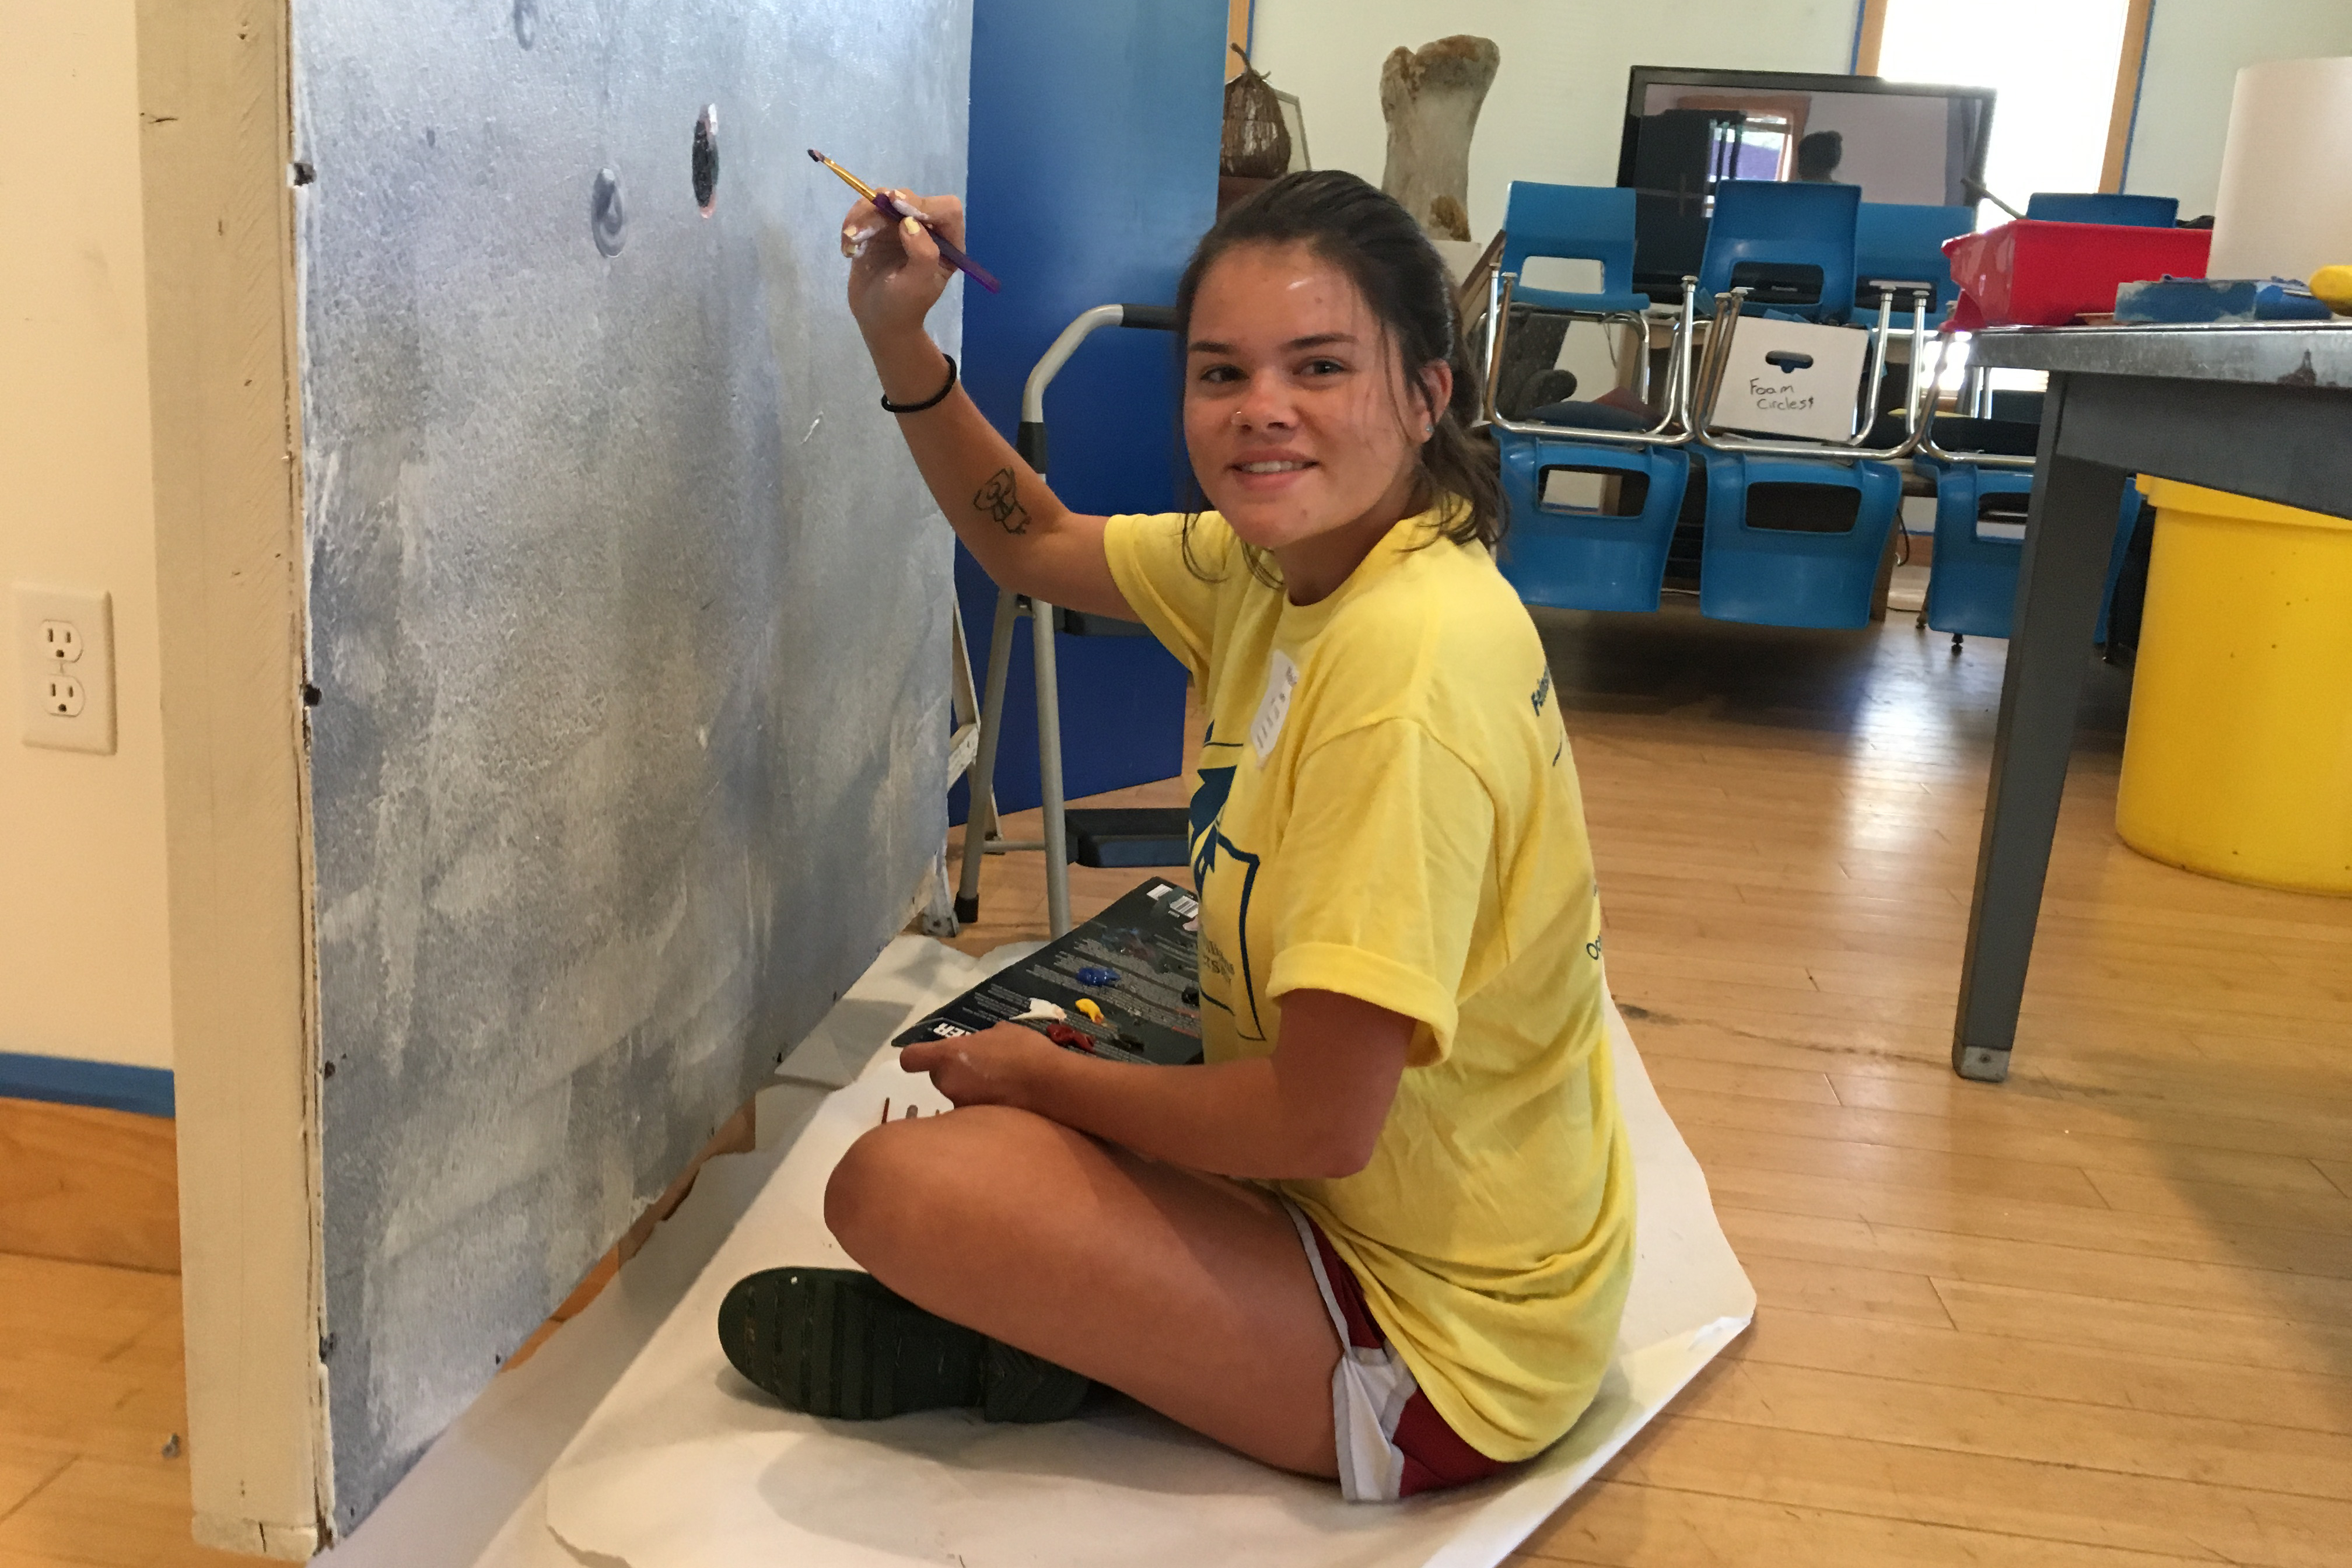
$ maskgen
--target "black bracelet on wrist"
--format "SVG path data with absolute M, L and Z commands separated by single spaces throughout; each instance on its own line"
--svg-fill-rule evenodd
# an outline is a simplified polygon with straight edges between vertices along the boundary
M 945 400 L 957 384 L 958 368 L 955 357 L 941 351 L 948 371 L 946 382 L 937 394 L 923 402 L 905 405 L 893 404 L 885 393 L 880 401 L 883 409 L 895 415 L 908 415 L 930 409 Z

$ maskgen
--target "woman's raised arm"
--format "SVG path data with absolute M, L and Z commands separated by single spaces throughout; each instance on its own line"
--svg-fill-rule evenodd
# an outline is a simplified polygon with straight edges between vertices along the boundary
M 924 331 L 924 319 L 951 277 L 929 232 L 911 218 L 895 226 L 861 199 L 844 220 L 843 247 L 853 258 L 847 297 L 890 405 L 930 405 L 896 417 L 921 473 L 948 521 L 992 579 L 1005 588 L 1081 611 L 1134 619 L 1109 571 L 1104 547 L 1105 518 L 1071 512 L 979 412 L 960 384 L 940 398 L 950 374 L 948 360 Z M 961 245 L 965 226 L 958 199 L 890 192 L 891 198 L 932 217 L 950 239 Z

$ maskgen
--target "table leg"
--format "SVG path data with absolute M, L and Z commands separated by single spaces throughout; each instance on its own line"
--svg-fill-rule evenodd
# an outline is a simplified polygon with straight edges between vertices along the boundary
M 1961 1077 L 1989 1082 L 2006 1079 L 2095 626 L 2125 479 L 2122 471 L 2054 453 L 2064 414 L 2064 377 L 2053 376 L 2020 577 L 2014 630 L 2008 655 L 1954 1036 L 1952 1064 Z

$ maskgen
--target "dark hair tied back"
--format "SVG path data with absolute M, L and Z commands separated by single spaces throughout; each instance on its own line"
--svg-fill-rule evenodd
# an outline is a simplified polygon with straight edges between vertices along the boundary
M 1454 388 L 1447 408 L 1435 412 L 1433 433 L 1421 445 L 1419 510 L 1429 510 L 1451 497 L 1435 531 L 1449 541 L 1496 545 L 1504 530 L 1496 455 L 1491 443 L 1469 433 L 1480 408 L 1479 378 L 1462 337 L 1451 275 L 1428 237 L 1402 205 L 1356 174 L 1329 169 L 1284 176 L 1225 214 L 1199 243 L 1180 281 L 1174 306 L 1178 343 L 1186 342 L 1198 289 L 1212 265 L 1241 245 L 1304 245 L 1348 277 L 1396 344 L 1409 389 L 1420 388 L 1420 369 L 1440 360 L 1451 366 Z

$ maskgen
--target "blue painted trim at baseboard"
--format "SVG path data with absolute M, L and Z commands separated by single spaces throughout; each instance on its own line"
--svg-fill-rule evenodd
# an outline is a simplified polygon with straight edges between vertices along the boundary
M 0 1098 L 14 1098 L 102 1108 L 165 1118 L 176 1113 L 173 1073 L 164 1069 L 0 1051 Z

